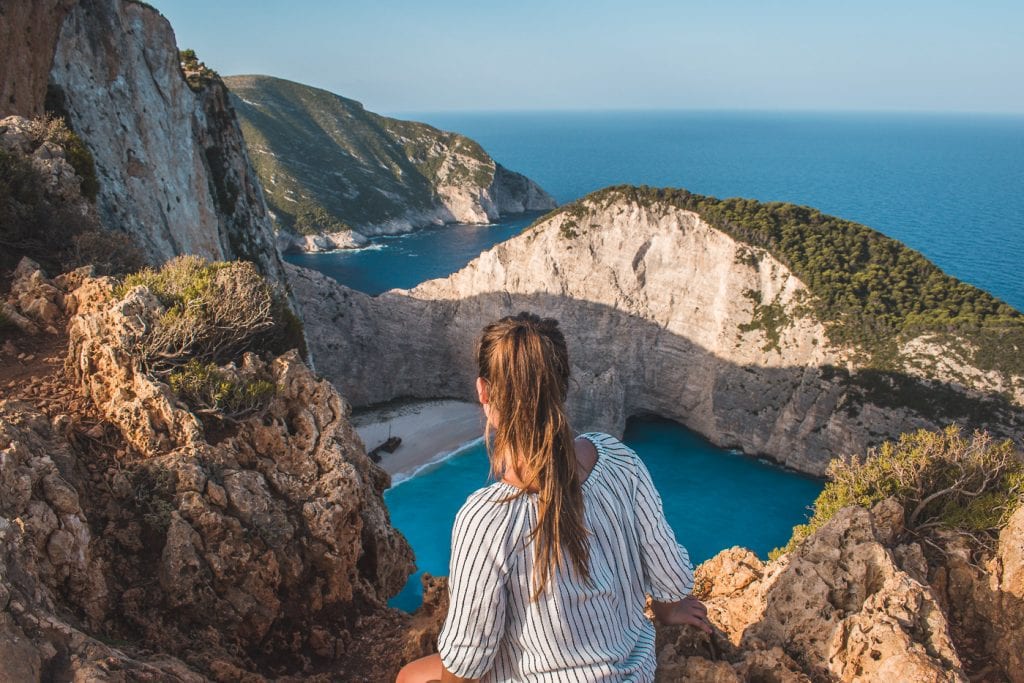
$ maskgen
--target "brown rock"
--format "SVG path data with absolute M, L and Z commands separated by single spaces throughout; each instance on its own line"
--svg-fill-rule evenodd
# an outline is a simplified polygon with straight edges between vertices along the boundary
M 885 545 L 893 545 L 903 532 L 905 512 L 903 506 L 894 498 L 890 497 L 874 505 L 871 510 L 872 519 L 874 524 L 876 538 Z
M 946 621 L 929 591 L 898 568 L 887 550 L 875 537 L 872 515 L 861 508 L 846 508 L 796 549 L 764 582 L 765 611 L 762 618 L 745 631 L 742 642 L 780 646 L 813 675 L 831 675 L 847 681 L 862 675 L 879 675 L 883 668 L 892 675 L 904 666 L 907 675 L 915 678 L 925 670 L 937 680 L 963 680 L 958 657 L 948 633 Z
M 449 607 L 449 598 L 447 577 L 434 577 L 425 572 L 421 578 L 423 589 L 423 604 L 413 613 L 407 632 L 403 660 L 410 661 L 437 652 L 439 634 Z
M 0 16 L 0 44 L 4 45 L 4 58 L 0 63 L 0 115 L 15 114 L 31 117 L 42 115 L 49 76 L 58 37 L 63 20 L 75 0 L 11 0 L 4 3 L 4 9 Z
M 940 598 L 955 628 L 962 647 L 970 653 L 977 668 L 996 668 L 1002 676 L 1013 683 L 1024 683 L 1024 596 L 1021 591 L 1024 578 L 1024 507 L 1020 507 L 1012 516 L 1000 534 L 995 554 L 982 569 L 975 560 L 974 550 L 964 538 L 950 534 L 943 538 L 944 561 L 932 574 L 931 585 Z
M 87 289 L 98 280 L 88 279 L 67 297 L 77 314 L 71 319 L 68 368 L 104 417 L 144 458 L 122 466 L 127 470 L 100 477 L 140 518 L 132 525 L 120 525 L 110 533 L 125 552 L 158 551 L 159 590 L 150 596 L 131 588 L 122 593 L 121 611 L 131 622 L 145 624 L 143 640 L 173 653 L 186 653 L 197 647 L 191 635 L 201 625 L 220 635 L 218 646 L 204 641 L 199 650 L 211 652 L 210 661 L 229 661 L 247 671 L 251 665 L 225 654 L 253 649 L 287 658 L 292 671 L 308 669 L 307 652 L 328 658 L 351 656 L 337 639 L 359 615 L 383 608 L 386 600 L 401 588 L 412 568 L 412 553 L 403 537 L 391 527 L 381 494 L 389 482 L 387 475 L 369 460 L 348 420 L 348 407 L 330 384 L 315 377 L 294 351 L 268 363 L 249 353 L 235 371 L 271 381 L 277 390 L 263 414 L 243 420 L 214 446 L 206 442 L 197 419 L 145 372 L 132 353 L 141 333 L 162 308 L 146 288 L 138 287 L 119 301 L 112 300 L 107 287 Z M 148 571 L 144 565 L 139 568 L 140 582 Z M 96 441 L 111 439 L 106 431 Z
M 37 681 L 41 679 L 41 658 L 37 648 L 6 612 L 0 612 L 0 680 L 13 682 L 26 681 Z
M 778 646 L 767 650 L 759 650 L 746 653 L 741 662 L 733 665 L 742 681 L 756 681 L 766 683 L 810 683 L 812 679 L 800 671 L 799 665 Z
M 38 325 L 37 325 L 22 314 L 15 306 L 7 302 L 0 302 L 0 312 L 26 335 L 33 336 L 39 334 L 40 330 Z
M 690 656 L 679 659 L 668 659 L 664 664 L 660 661 L 656 672 L 655 681 L 662 683 L 742 683 L 742 679 L 728 662 L 722 661 L 713 661 L 697 656 Z

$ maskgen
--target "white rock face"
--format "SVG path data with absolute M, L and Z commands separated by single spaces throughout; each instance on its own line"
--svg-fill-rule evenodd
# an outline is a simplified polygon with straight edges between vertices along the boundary
M 873 402 L 847 381 L 853 355 L 828 344 L 824 328 L 799 304 L 809 295 L 804 284 L 770 254 L 739 243 L 702 220 L 697 214 L 672 207 L 646 207 L 623 201 L 607 206 L 590 206 L 581 218 L 562 213 L 489 251 L 449 278 L 429 281 L 410 291 L 395 290 L 373 298 L 354 292 L 317 273 L 291 268 L 291 282 L 304 311 L 307 334 L 319 367 L 357 407 L 400 397 L 474 399 L 474 341 L 484 323 L 525 309 L 559 319 L 569 341 L 575 381 L 569 399 L 577 430 L 601 429 L 620 434 L 629 416 L 654 414 L 677 420 L 721 446 L 767 455 L 796 468 L 820 475 L 832 457 L 863 452 L 867 447 L 908 430 L 938 427 L 943 419 L 899 404 Z M 783 311 L 783 323 L 772 327 L 762 317 L 766 304 Z M 1021 436 L 1019 413 L 1011 423 L 995 425 L 996 430 Z
M 351 230 L 341 232 L 325 233 L 310 235 L 297 235 L 280 230 L 277 235 L 277 243 L 279 251 L 318 252 L 332 251 L 342 249 L 351 249 L 363 247 L 369 242 L 364 235 Z
M 281 279 L 281 264 L 259 182 L 249 163 L 235 116 L 222 85 L 215 82 L 196 94 L 188 87 L 181 73 L 174 34 L 166 19 L 150 7 L 120 0 L 76 4 L 64 20 L 56 46 L 50 80 L 61 93 L 73 129 L 82 137 L 94 156 L 100 187 L 97 205 L 104 227 L 132 233 L 154 261 L 159 262 L 185 252 L 215 259 L 250 259 L 272 278 Z

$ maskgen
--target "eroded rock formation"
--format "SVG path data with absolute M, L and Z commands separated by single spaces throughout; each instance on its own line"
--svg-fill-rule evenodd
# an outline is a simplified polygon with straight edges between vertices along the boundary
M 270 380 L 276 389 L 265 411 L 214 435 L 161 383 L 144 373 L 134 352 L 140 334 L 162 309 L 146 288 L 138 287 L 117 301 L 108 281 L 80 274 L 58 280 L 75 291 L 60 293 L 61 309 L 73 312 L 66 375 L 46 391 L 83 393 L 89 405 L 68 412 L 49 399 L 50 416 L 29 403 L 0 402 L 0 542 L 5 546 L 0 578 L 1 679 L 6 680 L 66 679 L 99 680 L 221 680 L 260 679 L 256 672 L 305 675 L 348 670 L 352 657 L 387 658 L 377 650 L 400 635 L 401 616 L 385 608 L 385 601 L 401 588 L 412 569 L 412 554 L 404 538 L 392 528 L 380 493 L 389 485 L 387 474 L 370 461 L 347 419 L 349 407 L 328 382 L 316 378 L 295 352 L 265 360 L 247 353 L 236 372 Z
M 986 404 L 987 396 L 1001 397 L 1001 386 L 981 377 L 972 385 L 933 383 L 918 390 L 939 399 L 925 403 L 886 388 L 871 396 L 857 380 L 858 360 L 852 349 L 830 344 L 825 326 L 812 315 L 807 286 L 769 252 L 739 242 L 693 213 L 667 204 L 645 204 L 625 197 L 609 202 L 584 199 L 575 210 L 562 211 L 488 251 L 451 277 L 427 282 L 410 291 L 394 291 L 370 298 L 309 270 L 291 269 L 291 280 L 303 309 L 311 348 L 320 368 L 357 407 L 400 397 L 473 399 L 473 343 L 484 323 L 526 309 L 559 319 L 568 339 L 575 378 L 569 402 L 577 429 L 621 432 L 629 416 L 651 413 L 677 420 L 721 446 L 767 455 L 798 469 L 821 474 L 832 457 L 858 452 L 910 429 L 938 427 L 955 420 L 1020 439 L 1024 433 L 1024 411 L 1019 404 L 987 413 L 982 424 L 967 409 Z
M 992 556 L 979 563 L 976 549 L 963 537 L 949 536 L 945 539 L 946 562 L 933 574 L 932 583 L 942 605 L 954 623 L 957 637 L 977 660 L 989 663 L 989 675 L 1004 675 L 1014 683 L 1024 682 L 1024 507 L 1017 510 L 1000 534 L 996 551 Z

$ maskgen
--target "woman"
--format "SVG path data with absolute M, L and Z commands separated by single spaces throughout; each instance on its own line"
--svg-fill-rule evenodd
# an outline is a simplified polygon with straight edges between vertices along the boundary
M 479 342 L 477 392 L 487 419 L 486 434 L 494 484 L 472 493 L 457 515 L 453 532 L 449 582 L 451 605 L 439 639 L 439 654 L 412 662 L 399 672 L 398 683 L 477 681 L 653 681 L 655 665 L 654 627 L 644 616 L 645 594 L 652 595 L 654 613 L 661 622 L 694 625 L 710 632 L 703 604 L 688 596 L 692 586 L 692 567 L 685 549 L 677 544 L 647 470 L 635 453 L 608 434 L 590 433 L 574 439 L 564 409 L 569 383 L 569 355 L 557 321 L 522 312 L 486 326 Z

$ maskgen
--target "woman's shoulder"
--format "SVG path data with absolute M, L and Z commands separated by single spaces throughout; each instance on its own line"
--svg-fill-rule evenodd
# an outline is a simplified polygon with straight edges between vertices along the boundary
M 505 518 L 516 513 L 519 507 L 518 503 L 526 499 L 526 497 L 516 497 L 514 488 L 502 482 L 496 482 L 476 490 L 468 496 L 458 512 L 457 519 L 470 517 L 479 518 Z
M 528 499 L 524 497 L 515 498 L 511 486 L 497 482 L 472 492 L 458 511 L 455 520 L 453 535 L 459 537 L 475 538 L 479 543 L 507 539 L 510 533 L 518 527 L 526 516 L 524 504 Z

